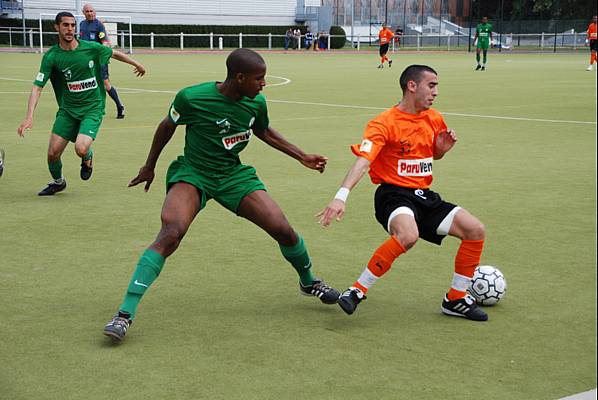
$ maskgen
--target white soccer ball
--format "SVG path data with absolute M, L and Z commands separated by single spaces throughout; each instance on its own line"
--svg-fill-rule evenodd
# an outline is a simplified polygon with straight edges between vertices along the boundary
M 504 297 L 506 291 L 507 285 L 505 277 L 499 269 L 493 266 L 481 265 L 476 268 L 469 287 L 468 291 L 476 300 L 478 304 L 487 306 L 496 304 L 500 299 Z

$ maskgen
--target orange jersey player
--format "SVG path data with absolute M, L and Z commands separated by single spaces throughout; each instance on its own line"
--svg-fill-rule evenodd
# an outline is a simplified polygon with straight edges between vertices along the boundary
M 393 32 L 385 25 L 383 24 L 382 29 L 379 33 L 379 39 L 380 45 L 379 52 L 381 60 L 380 64 L 379 64 L 378 68 L 384 68 L 384 62 L 387 61 L 390 68 L 392 65 L 392 61 L 387 56 L 388 51 L 389 47 L 391 41 L 394 36 Z
M 591 71 L 593 69 L 593 65 L 597 59 L 598 44 L 597 25 L 597 15 L 593 16 L 593 21 L 589 25 L 587 31 L 587 41 L 589 44 L 591 52 L 589 65 L 587 68 L 588 71 Z
M 477 321 L 486 321 L 489 316 L 477 306 L 475 301 L 466 291 L 476 268 L 479 264 L 485 238 L 485 228 L 479 220 L 464 209 L 442 199 L 440 195 L 430 189 L 434 160 L 440 159 L 453 147 L 457 140 L 455 132 L 447 127 L 441 114 L 430 107 L 438 94 L 438 75 L 432 68 L 422 65 L 411 65 L 404 70 L 400 78 L 403 97 L 399 104 L 379 115 L 368 123 L 361 144 L 350 147 L 357 159 L 347 174 L 334 199 L 318 215 L 321 226 L 328 227 L 334 218 L 339 222 L 345 212 L 345 204 L 350 192 L 368 170 L 373 183 L 379 185 L 374 198 L 376 219 L 391 236 L 377 248 L 359 277 L 339 298 L 339 305 L 348 314 L 352 314 L 370 288 L 386 273 L 397 258 L 414 246 L 418 238 L 439 245 L 447 235 L 460 238 L 461 244 L 455 258 L 453 279 L 448 292 L 441 303 L 441 310 L 445 315 L 462 317 Z

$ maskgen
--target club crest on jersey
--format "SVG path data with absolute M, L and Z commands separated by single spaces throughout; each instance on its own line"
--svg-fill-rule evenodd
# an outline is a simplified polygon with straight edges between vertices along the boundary
M 70 81 L 72 77 L 72 73 L 70 69 L 71 68 L 69 68 L 62 70 L 62 71 L 67 81 Z
M 432 176 L 433 158 L 427 158 L 425 159 L 416 159 L 408 160 L 400 159 L 398 162 L 398 176 L 417 176 L 421 177 L 426 176 Z
M 88 64 L 88 65 L 91 70 L 94 66 L 95 65 L 93 60 L 90 60 Z
M 220 128 L 219 134 L 226 134 L 230 131 L 231 125 L 227 118 L 224 118 L 224 119 L 216 121 L 216 125 Z
M 252 134 L 252 130 L 250 128 L 249 130 L 225 137 L 222 138 L 222 142 L 224 146 L 227 150 L 231 150 L 237 144 L 249 141 L 250 138 Z

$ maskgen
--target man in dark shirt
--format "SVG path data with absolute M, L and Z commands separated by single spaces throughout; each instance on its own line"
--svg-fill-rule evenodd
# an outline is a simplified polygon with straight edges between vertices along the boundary
M 81 21 L 79 32 L 81 40 L 95 41 L 107 46 L 110 46 L 110 42 L 107 36 L 105 28 L 101 21 L 97 20 L 95 10 L 91 4 L 85 4 L 83 8 L 83 13 L 85 16 L 85 20 Z M 112 99 L 115 103 L 117 108 L 117 119 L 121 119 L 124 118 L 124 107 L 119 98 L 116 89 L 110 84 L 108 65 L 103 65 L 101 72 L 106 92 Z

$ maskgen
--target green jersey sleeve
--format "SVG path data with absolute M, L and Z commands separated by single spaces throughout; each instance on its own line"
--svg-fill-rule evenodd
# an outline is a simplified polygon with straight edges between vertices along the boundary
M 35 80 L 34 80 L 33 84 L 40 87 L 44 87 L 51 75 L 53 66 L 53 59 L 52 53 L 49 51 L 44 54 L 41 63 L 40 68 Z
M 105 65 L 109 63 L 111 58 L 113 54 L 113 50 L 109 47 L 101 44 L 98 44 L 99 57 L 99 61 L 100 65 Z
M 267 108 L 266 100 L 264 96 L 260 94 L 256 98 L 259 102 L 258 114 L 252 128 L 254 128 L 259 131 L 266 130 L 269 126 L 269 120 Z
M 184 125 L 188 123 L 190 118 L 190 109 L 189 102 L 185 94 L 185 88 L 177 93 L 170 107 L 168 115 L 170 119 L 174 124 L 179 125 Z

